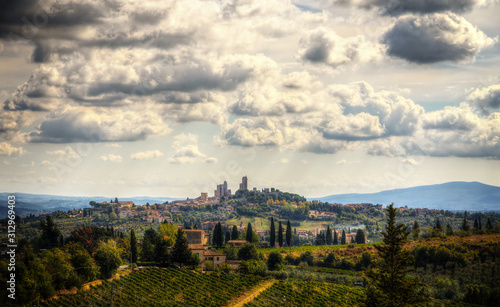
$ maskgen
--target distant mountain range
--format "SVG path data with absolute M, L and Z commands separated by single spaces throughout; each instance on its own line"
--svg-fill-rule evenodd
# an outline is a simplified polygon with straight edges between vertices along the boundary
M 472 211 L 500 211 L 500 187 L 488 185 L 478 182 L 449 182 L 447 183 L 413 187 L 409 188 L 388 190 L 376 193 L 362 194 L 343 194 L 333 195 L 317 198 L 308 198 L 308 200 L 317 200 L 325 202 L 346 204 L 351 203 L 370 203 L 387 205 L 393 202 L 397 207 L 406 206 L 410 208 L 418 208 L 441 209 L 453 211 L 461 211 L 465 210 Z
M 3 218 L 7 216 L 7 205 L 8 195 L 14 194 L 16 197 L 16 205 L 15 210 L 16 214 L 23 217 L 32 213 L 36 214 L 44 212 L 52 212 L 57 210 L 66 211 L 76 208 L 81 209 L 90 207 L 89 202 L 91 201 L 102 202 L 111 200 L 111 198 L 99 196 L 91 197 L 82 197 L 64 196 L 39 194 L 17 193 L 0 193 L 0 218 Z M 149 202 L 150 204 L 159 203 L 163 203 L 167 201 L 177 200 L 179 198 L 161 197 L 143 197 L 118 198 L 120 200 L 132 201 L 136 204 L 143 205 Z

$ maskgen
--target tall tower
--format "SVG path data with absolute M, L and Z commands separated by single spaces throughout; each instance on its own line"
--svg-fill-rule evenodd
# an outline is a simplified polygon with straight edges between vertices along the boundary
M 228 188 L 227 181 L 224 181 L 223 186 L 223 195 L 221 196 L 227 196 L 229 195 L 228 190 Z
M 240 183 L 240 189 L 248 189 L 248 183 L 247 176 L 244 176 L 242 179 L 242 183 Z

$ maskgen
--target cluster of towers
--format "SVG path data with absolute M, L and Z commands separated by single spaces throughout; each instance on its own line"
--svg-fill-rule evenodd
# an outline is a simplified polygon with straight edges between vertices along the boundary
M 228 189 L 228 186 L 227 181 L 223 181 L 225 182 L 222 184 L 217 185 L 217 189 L 215 190 L 214 191 L 214 196 L 217 197 L 226 197 L 231 195 L 231 189 Z M 248 189 L 248 181 L 247 176 L 242 177 L 242 181 L 239 186 L 240 189 Z

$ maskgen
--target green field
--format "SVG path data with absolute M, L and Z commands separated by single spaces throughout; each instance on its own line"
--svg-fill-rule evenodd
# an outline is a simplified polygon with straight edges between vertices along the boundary
M 247 307 L 262 306 L 357 306 L 361 305 L 364 295 L 364 289 L 356 287 L 352 287 L 326 282 L 310 280 L 312 281 L 280 281 L 276 283 L 271 287 L 263 292 L 251 302 L 244 305 Z
M 165 269 L 151 268 L 124 276 L 111 282 L 106 281 L 99 285 L 73 295 L 63 296 L 35 306 L 109 306 L 112 298 L 113 306 L 223 306 L 228 304 L 233 298 L 238 296 L 246 290 L 254 286 L 262 280 L 260 276 L 233 274 L 205 274 L 183 269 Z

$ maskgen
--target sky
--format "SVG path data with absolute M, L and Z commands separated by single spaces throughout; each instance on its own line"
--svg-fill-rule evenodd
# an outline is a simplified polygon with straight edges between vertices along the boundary
M 82 196 L 130 197 L 135 196 L 198 197 L 202 191 L 211 194 L 225 179 L 234 192 L 245 175 L 250 188 L 272 187 L 310 197 L 344 193 L 362 193 L 455 181 L 477 181 L 500 187 L 500 1 L 491 0 L 416 0 L 254 1 L 46 0 L 19 0 L 0 3 L 0 191 Z

